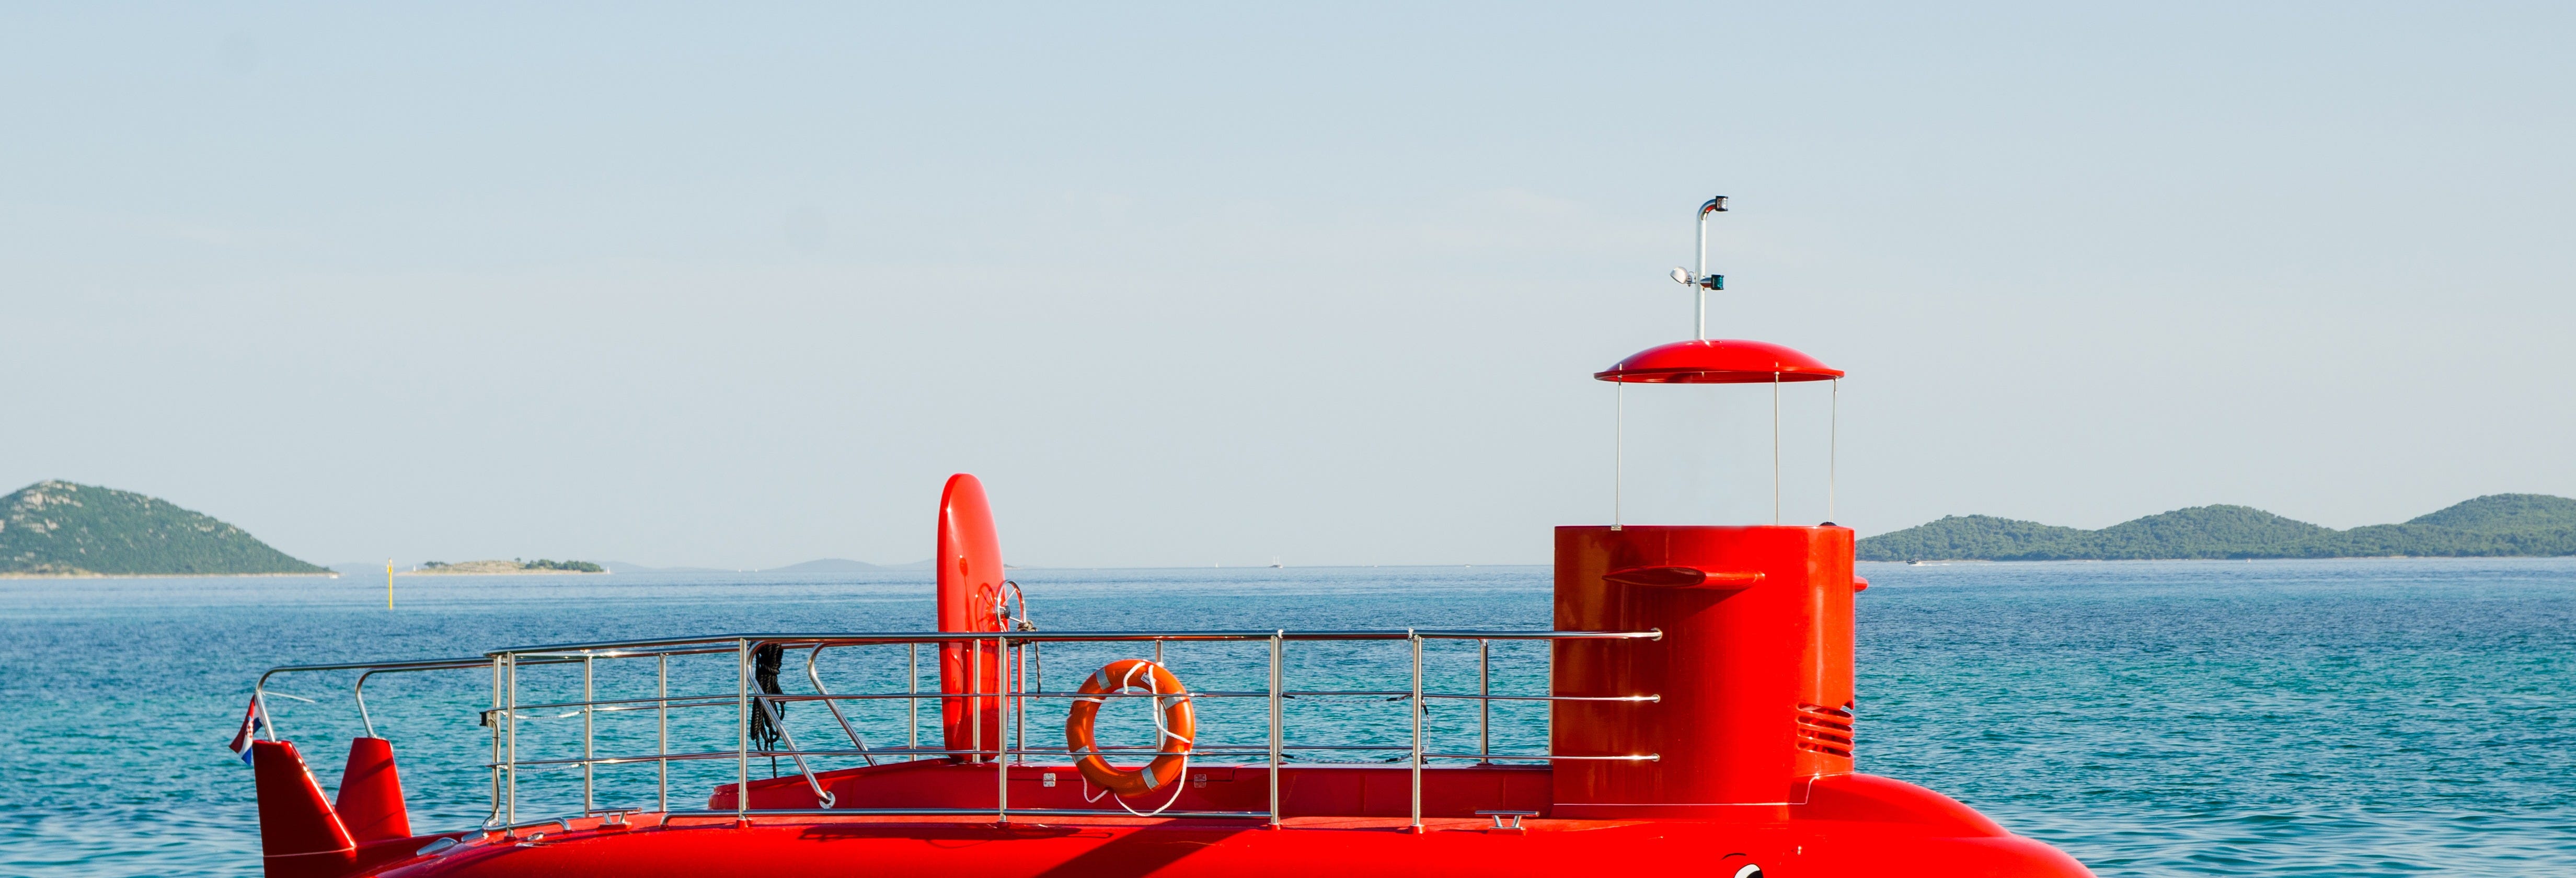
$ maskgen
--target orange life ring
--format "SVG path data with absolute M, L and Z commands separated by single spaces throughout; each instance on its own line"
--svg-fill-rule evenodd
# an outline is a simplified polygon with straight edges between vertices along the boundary
M 1138 796 L 1176 783 L 1185 771 L 1195 732 L 1194 714 L 1186 688 L 1167 668 L 1146 659 L 1126 659 L 1112 662 L 1084 681 L 1079 690 L 1082 696 L 1073 700 L 1066 723 L 1067 742 L 1078 771 L 1091 783 L 1121 796 Z M 1106 695 L 1130 691 L 1156 695 L 1159 738 L 1156 757 L 1142 769 L 1123 769 L 1108 764 L 1094 738 L 1093 723 Z

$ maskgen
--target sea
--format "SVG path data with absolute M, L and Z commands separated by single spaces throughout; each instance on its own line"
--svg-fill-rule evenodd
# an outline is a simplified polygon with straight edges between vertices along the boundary
M 2379 560 L 1860 565 L 1873 587 L 1858 597 L 1860 768 L 1931 787 L 2075 856 L 2100 875 L 2576 876 L 2576 559 L 2387 559 Z M 453 657 L 520 645 L 733 634 L 927 630 L 932 617 L 927 574 L 676 574 L 399 578 L 388 610 L 383 581 L 369 577 L 0 580 L 0 876 L 259 875 L 251 771 L 227 749 L 263 670 L 282 665 Z M 1544 566 L 1013 570 L 1041 631 L 1535 629 L 1549 624 L 1549 571 Z M 351 672 L 281 673 L 267 682 L 276 732 L 300 745 L 324 786 L 336 785 L 347 739 L 370 728 L 395 742 L 417 831 L 476 825 L 491 817 L 490 669 L 374 675 L 359 714 Z M 1291 644 L 1282 671 L 1291 690 L 1376 693 L 1299 698 L 1288 711 L 1291 744 L 1307 762 L 1382 762 L 1408 739 L 1409 648 L 1400 641 Z M 523 711 L 521 759 L 577 757 L 586 722 L 598 755 L 730 750 L 732 708 L 657 709 Z M 936 707 L 898 698 L 851 700 L 840 718 L 812 700 L 788 707 L 787 731 L 808 749 L 886 748 L 928 738 Z M 788 654 L 780 676 L 787 691 L 901 695 L 936 671 L 898 645 Z M 1536 694 L 1544 689 L 1544 652 L 1510 641 L 1477 644 L 1436 640 L 1424 649 L 1425 691 Z M 602 765 L 587 778 L 594 807 L 693 807 L 737 769 L 730 758 Z M 1544 746 L 1544 716 L 1530 702 L 1427 701 L 1430 745 L 1438 752 L 1528 753 Z M 733 693 L 731 652 L 670 658 L 597 660 L 587 669 L 596 699 Z M 1172 642 L 1164 659 L 1197 691 L 1259 691 L 1269 667 L 1261 642 Z M 1044 688 L 1064 690 L 1106 660 L 1153 651 L 1143 644 L 1047 647 L 1031 657 Z M 581 807 L 584 771 L 557 766 L 522 772 L 520 818 Z M 1262 742 L 1262 701 L 1209 699 L 1202 740 L 1213 750 Z M 579 664 L 522 667 L 520 705 L 580 700 L 584 668 Z M 1105 713 L 1103 738 L 1150 744 L 1143 701 Z M 1062 699 L 1030 708 L 1024 735 L 1032 748 L 1061 740 Z M 796 772 L 760 759 L 755 774 Z M 858 763 L 828 756 L 815 771 Z

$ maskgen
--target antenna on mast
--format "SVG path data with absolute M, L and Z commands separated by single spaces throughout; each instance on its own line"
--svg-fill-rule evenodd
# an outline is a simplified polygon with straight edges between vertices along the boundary
M 1706 292 L 1710 290 L 1724 290 L 1724 276 L 1707 273 L 1707 227 L 1709 215 L 1716 212 L 1727 212 L 1727 196 L 1714 196 L 1701 205 L 1697 213 L 1698 226 L 1697 269 L 1691 272 L 1676 266 L 1669 275 L 1677 282 L 1695 286 L 1695 339 L 1706 340 Z

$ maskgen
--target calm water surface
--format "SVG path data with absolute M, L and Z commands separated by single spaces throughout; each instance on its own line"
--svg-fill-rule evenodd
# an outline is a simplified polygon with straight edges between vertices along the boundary
M 1927 785 L 2076 855 L 2102 875 L 2576 875 L 2576 561 L 2558 559 L 1863 566 L 1875 586 L 1859 599 L 1862 768 Z M 400 609 L 384 610 L 380 581 L 291 579 L 0 580 L 0 738 L 0 875 L 258 875 L 250 772 L 224 749 L 257 673 L 273 664 L 470 655 L 504 645 L 722 632 L 920 630 L 931 614 L 921 575 L 708 575 L 403 579 Z M 1544 568 L 1018 571 L 1045 629 L 1544 627 L 1549 618 Z M 470 825 L 486 816 L 485 731 L 475 725 L 489 674 L 450 672 L 375 678 L 367 689 L 378 731 L 397 742 L 418 829 Z M 345 674 L 278 679 L 277 720 L 330 785 L 346 738 L 361 730 Z M 1400 743 L 1402 706 L 1373 699 L 1321 699 L 1292 708 L 1291 726 L 1310 743 Z M 1402 688 L 1400 647 L 1302 647 L 1290 660 L 1291 685 Z M 1172 646 L 1171 661 L 1196 688 L 1259 686 L 1258 647 Z M 825 654 L 817 666 L 836 691 L 901 691 L 901 650 Z M 659 781 L 650 765 L 602 769 L 593 782 L 601 804 L 653 805 Z M 537 716 L 523 730 L 523 758 L 577 753 L 578 716 Z M 524 778 L 522 812 L 579 804 L 579 773 L 555 769 Z M 598 717 L 602 750 L 652 751 L 651 712 Z M 1545 672 L 1533 653 L 1496 647 L 1497 691 L 1538 691 Z M 730 713 L 678 712 L 673 750 L 732 739 Z M 851 720 L 875 744 L 901 743 L 902 701 L 853 708 Z M 1477 746 L 1474 709 L 1439 705 L 1430 724 L 1439 748 Z M 602 698 L 650 693 L 650 663 L 610 663 L 596 669 Z M 730 691 L 727 663 L 673 661 L 672 691 Z M 1495 717 L 1496 751 L 1543 746 L 1542 723 L 1506 708 Z M 1473 686 L 1473 647 L 1432 650 L 1432 688 Z M 672 801 L 696 802 L 732 768 L 707 761 L 673 771 Z M 522 702 L 579 695 L 577 670 L 527 669 Z M 1217 736 L 1259 741 L 1257 704 L 1209 706 Z M 807 747 L 832 746 L 841 729 L 810 703 L 794 708 L 789 727 Z M 1069 648 L 1047 653 L 1048 679 L 1058 687 L 1112 655 Z M 1060 707 L 1030 717 L 1030 741 L 1043 744 L 1060 729 Z M 1363 761 L 1372 750 L 1316 756 Z

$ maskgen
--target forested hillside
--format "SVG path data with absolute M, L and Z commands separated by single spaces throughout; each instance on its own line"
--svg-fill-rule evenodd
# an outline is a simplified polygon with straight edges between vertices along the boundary
M 43 481 L 0 498 L 0 574 L 37 575 L 108 575 L 315 574 L 330 572 L 279 552 L 232 525 L 145 495 L 59 481 Z
M 1950 516 L 1917 527 L 1862 539 L 1857 546 L 1860 560 L 2075 560 L 2425 556 L 2576 556 L 2576 499 L 2534 494 L 2501 494 L 2476 498 L 2400 524 L 2366 526 L 2340 531 L 2290 519 L 2248 507 L 2224 505 L 2196 507 L 2149 516 L 2098 530 L 2083 530 L 1987 516 Z

